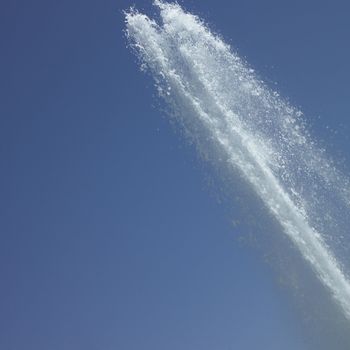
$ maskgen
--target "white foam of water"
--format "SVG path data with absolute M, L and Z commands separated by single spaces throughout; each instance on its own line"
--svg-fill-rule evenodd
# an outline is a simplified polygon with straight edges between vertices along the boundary
M 304 127 L 302 113 L 289 105 L 277 93 L 270 90 L 256 76 L 253 70 L 226 44 L 209 30 L 199 18 L 182 10 L 179 5 L 155 1 L 160 10 L 161 24 L 132 9 L 126 13 L 127 36 L 132 46 L 136 49 L 142 65 L 151 71 L 155 79 L 160 95 L 171 103 L 176 102 L 178 118 L 188 117 L 194 134 L 196 127 L 206 130 L 208 137 L 224 157 L 233 172 L 240 172 L 282 227 L 284 232 L 297 247 L 341 308 L 346 318 L 350 319 L 350 284 L 335 257 L 326 243 L 326 238 L 336 234 L 329 230 L 337 224 L 332 215 L 349 206 L 349 181 L 334 166 L 321 149 L 317 148 Z M 321 217 L 320 210 L 327 210 Z

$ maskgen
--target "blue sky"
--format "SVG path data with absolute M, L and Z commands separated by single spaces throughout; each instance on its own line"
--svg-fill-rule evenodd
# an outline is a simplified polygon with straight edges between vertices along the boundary
M 207 170 L 197 159 L 194 151 L 174 130 L 162 113 L 149 76 L 140 73 L 135 57 L 126 47 L 122 10 L 133 5 L 149 14 L 154 12 L 150 1 L 3 1 L 0 6 L 1 65 L 0 146 L 1 161 L 0 232 L 0 348 L 5 349 L 177 349 L 307 349 L 298 317 L 284 292 L 276 286 L 274 274 L 255 250 L 239 244 L 235 237 L 245 233 L 231 227 L 228 210 L 215 199 L 205 180 Z M 350 93 L 349 5 L 345 2 L 305 1 L 194 1 L 182 2 L 186 8 L 200 15 L 244 56 L 266 81 L 304 111 L 315 137 L 321 138 L 338 158 L 345 158 L 345 167 L 349 169 Z

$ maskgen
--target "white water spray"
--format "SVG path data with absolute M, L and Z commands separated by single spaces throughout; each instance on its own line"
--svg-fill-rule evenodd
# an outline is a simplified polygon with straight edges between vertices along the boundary
M 209 30 L 198 17 L 183 11 L 179 5 L 155 1 L 160 10 L 161 24 L 134 10 L 130 10 L 126 15 L 127 35 L 130 43 L 136 49 L 143 68 L 148 68 L 153 75 L 160 95 L 167 100 L 181 122 L 186 126 L 193 138 L 205 134 L 208 145 L 213 146 L 232 172 L 242 175 L 280 224 L 284 232 L 296 246 L 340 307 L 346 318 L 350 321 L 350 283 L 327 243 L 327 238 L 335 239 L 335 233 L 340 231 L 339 227 L 346 226 L 342 212 L 349 210 L 350 187 L 348 179 L 338 171 L 322 149 L 317 147 L 305 129 L 301 112 L 292 107 L 257 78 L 253 70 L 226 44 Z

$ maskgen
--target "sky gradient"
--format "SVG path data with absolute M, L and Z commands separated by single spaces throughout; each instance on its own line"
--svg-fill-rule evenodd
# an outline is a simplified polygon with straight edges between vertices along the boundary
M 135 57 L 126 46 L 122 11 L 133 4 L 149 13 L 154 12 L 150 1 L 36 1 L 3 1 L 0 7 L 1 64 L 0 149 L 1 156 L 0 239 L 0 347 L 4 349 L 183 349 L 308 349 L 298 319 L 283 291 L 276 285 L 275 276 L 254 249 L 239 244 L 235 237 L 244 234 L 231 226 L 233 208 L 227 209 L 216 198 L 206 180 L 207 169 L 197 159 L 193 148 L 185 143 L 170 124 L 159 106 L 150 77 L 139 72 Z M 244 56 L 266 81 L 304 111 L 315 137 L 322 139 L 338 160 L 344 158 L 344 168 L 349 169 L 349 113 L 350 49 L 347 43 L 350 31 L 348 16 L 350 8 L 345 2 L 335 2 L 225 1 L 180 2 L 188 9 L 200 15 Z

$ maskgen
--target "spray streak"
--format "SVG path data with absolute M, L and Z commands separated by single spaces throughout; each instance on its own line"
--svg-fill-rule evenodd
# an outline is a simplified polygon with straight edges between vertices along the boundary
M 232 172 L 240 172 L 282 227 L 285 233 L 300 251 L 341 308 L 346 318 L 350 320 L 350 284 L 336 259 L 326 243 L 326 238 L 334 233 L 325 233 L 338 224 L 337 216 L 343 209 L 348 211 L 349 183 L 334 166 L 322 150 L 316 147 L 304 127 L 301 113 L 280 98 L 276 92 L 272 92 L 257 78 L 252 69 L 219 38 L 211 33 L 198 17 L 183 11 L 179 5 L 155 1 L 160 10 L 162 24 L 158 25 L 154 20 L 134 10 L 126 13 L 127 36 L 142 62 L 142 67 L 147 68 L 153 73 L 160 95 L 166 99 L 193 136 L 205 132 L 209 144 L 213 145 Z M 320 211 L 324 213 L 320 219 Z

